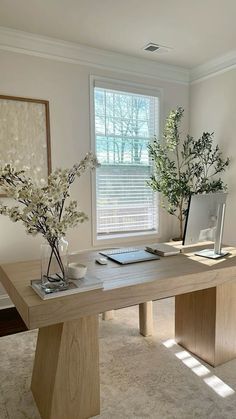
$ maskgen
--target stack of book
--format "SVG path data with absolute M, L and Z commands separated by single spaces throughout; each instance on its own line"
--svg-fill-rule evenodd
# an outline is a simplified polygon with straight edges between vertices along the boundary
M 147 246 L 145 250 L 151 253 L 161 256 L 171 256 L 176 255 L 180 253 L 180 249 L 179 249 L 176 247 L 163 243 L 159 243 L 148 246 Z
M 58 297 L 64 296 L 76 293 L 94 290 L 103 289 L 103 281 L 93 276 L 86 275 L 83 279 L 71 280 L 70 278 L 69 283 L 69 288 L 65 290 L 61 290 L 52 292 L 45 292 L 42 287 L 41 284 L 41 280 L 37 279 L 31 281 L 31 286 L 34 290 L 43 300 Z

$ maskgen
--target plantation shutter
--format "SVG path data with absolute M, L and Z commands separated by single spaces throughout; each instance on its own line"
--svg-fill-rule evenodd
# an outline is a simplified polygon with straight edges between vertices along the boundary
M 157 97 L 132 92 L 99 85 L 94 87 L 96 153 L 101 166 L 96 172 L 96 202 L 97 236 L 113 234 L 135 232 L 149 232 L 156 231 L 158 218 L 156 196 L 146 183 L 152 172 L 152 166 L 148 154 L 147 146 L 154 135 L 158 133 L 158 110 L 159 102 Z

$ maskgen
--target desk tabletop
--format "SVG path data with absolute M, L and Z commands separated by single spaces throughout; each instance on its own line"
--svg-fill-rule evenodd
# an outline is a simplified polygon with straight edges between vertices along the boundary
M 213 260 L 194 255 L 195 248 L 191 247 L 176 256 L 163 257 L 158 260 L 144 262 L 123 266 L 109 260 L 106 266 L 96 264 L 95 260 L 98 255 L 98 251 L 86 252 L 71 256 L 71 261 L 77 261 L 88 265 L 88 273 L 96 276 L 104 281 L 104 289 L 91 291 L 59 297 L 47 300 L 41 300 L 30 287 L 30 281 L 40 277 L 40 261 L 28 261 L 4 264 L 0 267 L 0 279 L 2 283 L 23 319 L 28 328 L 32 329 L 75 319 L 80 317 L 129 306 L 148 301 L 160 299 L 217 286 L 225 282 L 236 278 L 236 248 L 226 247 L 230 254 L 224 258 Z

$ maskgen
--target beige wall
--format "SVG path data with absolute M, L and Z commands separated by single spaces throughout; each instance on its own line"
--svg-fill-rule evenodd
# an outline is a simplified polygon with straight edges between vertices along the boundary
M 224 241 L 230 244 L 236 244 L 235 212 L 236 206 L 236 182 L 235 178 L 236 168 L 236 148 L 235 143 L 236 139 L 235 135 L 236 131 L 235 103 L 236 93 L 236 70 L 231 70 L 207 79 L 192 85 L 190 89 L 190 131 L 192 135 L 198 137 L 204 131 L 215 132 L 215 140 L 220 146 L 225 156 L 229 156 L 231 160 L 230 167 L 223 176 L 225 181 L 228 185 L 229 194 L 228 198 L 225 225 Z
M 187 85 L 134 76 L 122 73 L 114 72 L 46 59 L 29 56 L 22 54 L 0 51 L 1 68 L 0 73 L 0 94 L 46 99 L 50 101 L 51 144 L 52 148 L 52 167 L 69 167 L 75 162 L 82 158 L 90 148 L 89 92 L 89 78 L 90 74 L 144 84 L 163 89 L 163 117 L 167 115 L 169 111 L 179 105 L 183 106 L 186 110 L 184 131 L 188 129 L 188 101 L 189 93 Z M 0 262 L 33 258 L 39 257 L 39 246 L 41 242 L 40 238 L 33 238 L 25 234 L 23 227 L 19 224 L 14 224 L 1 215 L 0 222 L 1 239 L 0 244 Z M 91 190 L 90 177 L 87 173 L 73 189 L 74 198 L 78 200 L 80 207 L 90 216 L 90 221 L 69 232 L 68 237 L 71 251 L 92 247 L 91 226 Z M 162 240 L 166 239 L 173 235 L 173 220 L 162 214 L 161 224 Z

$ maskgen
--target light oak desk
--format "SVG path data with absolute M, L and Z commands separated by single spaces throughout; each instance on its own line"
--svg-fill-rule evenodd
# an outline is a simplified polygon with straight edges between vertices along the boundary
M 107 266 L 99 266 L 94 263 L 97 252 L 79 254 L 76 259 L 87 264 L 89 271 L 104 280 L 104 289 L 42 301 L 29 286 L 31 279 L 39 277 L 39 262 L 25 262 L 2 265 L 0 272 L 1 281 L 29 329 L 39 328 L 39 332 L 32 381 L 32 391 L 42 419 L 84 419 L 99 414 L 100 408 L 99 357 L 98 330 L 98 313 L 159 299 L 175 296 L 176 302 L 175 320 L 176 324 L 176 338 L 179 343 L 212 365 L 218 365 L 236 356 L 236 249 L 229 247 L 230 254 L 227 258 L 216 261 L 194 256 L 192 252 L 164 258 L 159 260 L 122 266 L 110 261 Z

